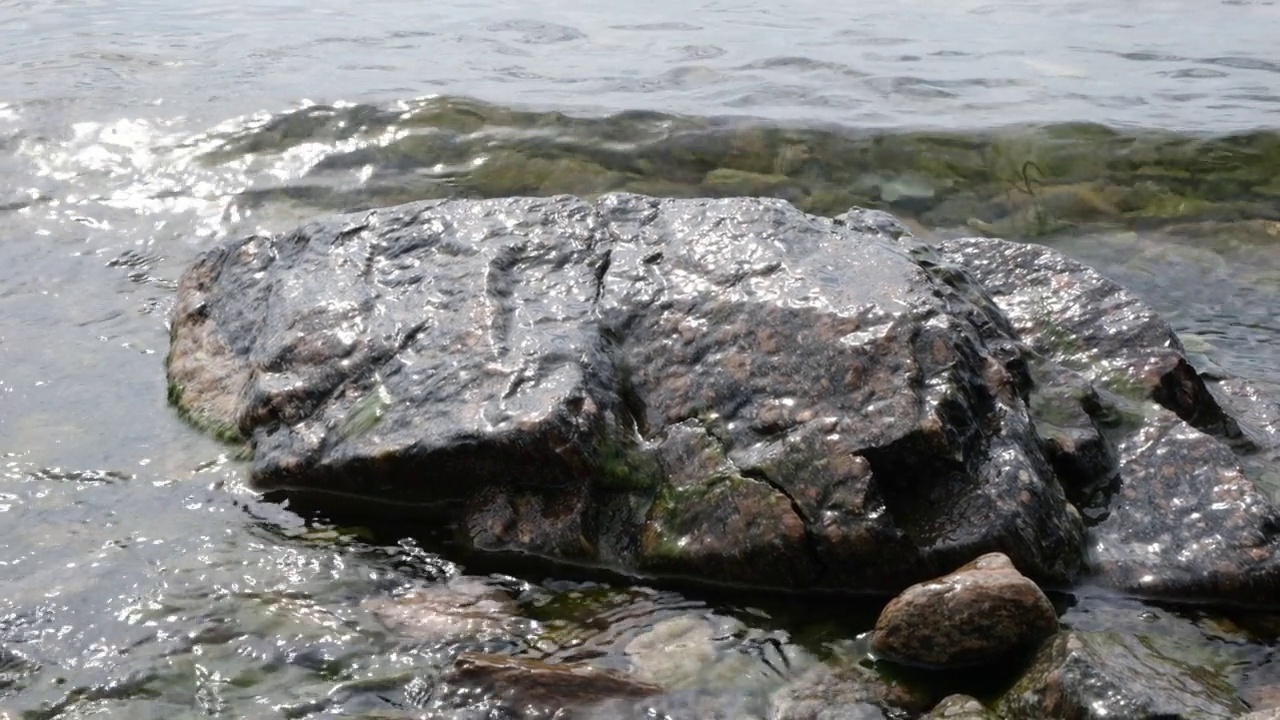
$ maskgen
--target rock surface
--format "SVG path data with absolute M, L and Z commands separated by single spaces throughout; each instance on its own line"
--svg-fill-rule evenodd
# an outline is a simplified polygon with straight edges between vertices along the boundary
M 1006 556 L 991 552 L 945 576 L 912 586 L 889 602 L 877 620 L 871 647 L 877 655 L 896 663 L 935 668 L 959 668 L 986 664 L 1007 658 L 1017 651 L 1031 649 L 1058 630 L 1057 615 L 1051 603 L 1035 583 L 1020 574 Z
M 1069 718 L 1073 720 L 1101 720 L 1105 718 L 1235 718 L 1248 710 L 1227 682 L 1212 669 L 1183 662 L 1161 652 L 1158 639 L 1109 633 L 1064 632 L 1045 643 L 1030 667 L 994 708 L 1006 720 L 1039 720 L 1043 718 Z
M 1110 584 L 1142 595 L 1273 603 L 1280 584 L 1280 511 L 1249 479 L 1231 445 L 1276 444 L 1265 429 L 1246 436 L 1235 416 L 1267 416 L 1267 398 L 1236 395 L 1229 416 L 1191 365 L 1175 333 L 1151 308 L 1099 273 L 1046 247 L 982 239 L 963 239 L 937 245 L 936 256 L 962 267 L 992 298 L 1022 340 L 1047 361 L 1041 370 L 1031 412 L 1051 451 L 1067 494 L 1080 506 L 1096 493 L 1094 520 L 1089 530 L 1090 564 Z
M 255 484 L 348 511 L 350 497 L 437 515 L 477 548 L 521 552 L 651 574 L 739 585 L 894 593 L 992 551 L 1004 552 L 1033 581 L 1070 584 L 1086 561 L 1112 585 L 1153 595 L 1268 599 L 1280 591 L 1280 514 L 1249 480 L 1229 445 L 1247 437 L 1207 390 L 1164 321 L 1102 276 L 1047 249 L 988 240 L 958 240 L 927 248 L 883 212 L 853 211 L 832 221 L 810 216 L 779 200 L 672 200 L 611 194 L 591 203 L 567 197 L 425 202 L 322 219 L 284 235 L 235 241 L 206 253 L 181 279 L 168 364 L 171 398 L 189 419 L 223 436 L 249 443 Z
M 934 279 L 888 240 L 766 200 L 666 200 L 609 195 L 593 204 L 570 198 L 427 202 L 316 221 L 282 237 L 251 237 L 207 253 L 182 279 L 169 365 L 172 396 L 194 421 L 246 438 L 253 448 L 253 478 L 260 488 L 446 507 L 477 548 L 521 551 L 650 573 L 760 586 L 896 591 L 989 551 L 1002 550 L 1029 574 L 1051 583 L 1068 583 L 1081 565 L 1081 528 L 1040 448 L 1023 399 L 1005 384 L 1003 365 L 969 321 L 968 301 Z

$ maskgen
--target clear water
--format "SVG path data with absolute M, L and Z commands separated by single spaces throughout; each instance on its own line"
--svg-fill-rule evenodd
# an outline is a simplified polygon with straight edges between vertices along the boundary
M 196 254 L 232 234 L 283 229 L 317 210 L 285 193 L 244 204 L 249 190 L 295 188 L 322 159 L 385 142 L 381 134 L 304 132 L 300 140 L 263 133 L 273 120 L 307 103 L 366 104 L 395 112 L 436 94 L 473 97 L 502 105 L 597 115 L 637 109 L 701 116 L 740 115 L 798 125 L 979 130 L 1019 123 L 1075 121 L 1214 134 L 1280 125 L 1280 5 L 1275 2 L 953 2 L 910 0 L 879 10 L 819 2 L 425 3 L 404 0 L 227 2 L 0 0 L 0 717 L 339 717 L 407 708 L 413 678 L 430 677 L 459 646 L 515 651 L 556 660 L 583 657 L 617 669 L 660 666 L 677 658 L 637 652 L 634 639 L 673 617 L 715 629 L 700 644 L 713 650 L 682 686 L 749 716 L 784 673 L 846 651 L 863 618 L 798 621 L 804 610 L 637 587 L 607 588 L 530 570 L 517 578 L 490 574 L 485 564 L 319 528 L 248 491 L 230 450 L 184 426 L 166 404 L 162 365 L 176 278 Z M 1063 245 L 1132 285 L 1231 371 L 1280 383 L 1280 243 L 1179 244 L 1156 232 L 1073 239 Z M 1083 627 L 1143 627 L 1178 637 L 1242 671 L 1249 687 L 1273 685 L 1271 631 L 1229 627 L 1200 613 L 1083 595 L 1065 617 Z M 372 610 L 377 601 L 471 573 L 470 593 L 497 592 L 512 608 L 499 629 L 469 626 L 451 635 L 393 626 Z M 267 138 L 264 149 L 208 160 L 245 131 Z M 759 649 L 761 637 L 780 638 L 792 670 Z

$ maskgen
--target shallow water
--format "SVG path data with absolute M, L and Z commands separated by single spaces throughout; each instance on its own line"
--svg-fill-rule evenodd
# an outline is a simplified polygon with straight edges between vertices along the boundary
M 756 714 L 767 690 L 822 657 L 856 656 L 866 613 L 616 584 L 610 587 L 532 569 L 513 578 L 447 549 L 312 524 L 248 491 L 233 451 L 185 426 L 166 403 L 162 366 L 176 278 L 197 253 L 230 235 L 285 228 L 320 211 L 433 196 L 620 189 L 687 192 L 757 187 L 813 202 L 832 186 L 857 185 L 888 208 L 945 226 L 1020 217 L 991 199 L 966 200 L 970 188 L 1010 181 L 1008 166 L 984 175 L 963 163 L 944 179 L 890 166 L 896 157 L 921 153 L 901 132 L 926 128 L 955 131 L 936 146 L 1013 152 L 1012 169 L 1033 156 L 1066 188 L 1105 173 L 1115 188 L 1176 177 L 1185 157 L 1219 163 L 1224 180 L 1167 190 L 1180 203 L 1209 196 L 1204 213 L 1153 222 L 1146 206 L 1039 238 L 1095 263 L 1161 309 L 1218 373 L 1280 383 L 1280 243 L 1271 226 L 1279 194 L 1255 175 L 1272 157 L 1280 95 L 1280 6 L 1273 2 L 1003 3 L 914 1 L 875 12 L 808 2 L 761 4 L 412 3 L 401 0 L 177 4 L 160 0 L 111 3 L 0 0 L 0 717 L 331 717 L 411 707 L 415 678 L 429 678 L 461 646 L 659 672 L 679 665 L 636 639 L 678 620 L 701 661 L 684 675 L 680 702 Z M 1064 601 L 1068 625 L 1138 629 L 1171 637 L 1235 671 L 1245 689 L 1273 687 L 1275 623 L 1084 592 Z M 515 608 L 498 630 L 446 638 L 387 624 L 371 604 L 466 573 Z M 1064 146 L 1073 158 L 1150 147 L 1156 174 L 1052 162 Z M 988 137 L 994 128 L 1068 122 L 1097 124 L 1014 136 Z M 1256 129 L 1243 141 L 1183 151 L 1204 138 Z M 760 136 L 747 128 L 784 124 L 790 134 Z M 748 176 L 703 173 L 738 161 Z M 879 147 L 868 168 L 845 160 Z M 1097 126 L 1122 129 L 1100 141 Z

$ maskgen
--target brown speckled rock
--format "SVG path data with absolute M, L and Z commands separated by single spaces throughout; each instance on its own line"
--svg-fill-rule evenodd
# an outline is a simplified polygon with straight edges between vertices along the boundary
M 1031 646 L 1056 632 L 1057 620 L 1055 610 L 1038 586 L 1019 572 L 1004 554 L 989 553 L 946 576 L 910 587 L 886 606 L 877 620 L 872 646 L 873 651 L 884 658 L 901 664 L 946 668 L 980 665 L 1006 657 L 1012 652 Z

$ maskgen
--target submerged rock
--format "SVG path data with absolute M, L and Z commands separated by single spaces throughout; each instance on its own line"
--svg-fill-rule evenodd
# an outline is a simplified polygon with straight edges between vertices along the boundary
M 986 664 L 1007 658 L 1015 652 L 1032 648 L 1057 630 L 1057 615 L 1049 600 L 1035 584 L 1017 571 L 1005 555 L 993 553 L 981 557 L 946 576 L 910 587 L 891 601 L 882 611 L 876 623 L 871 648 L 876 654 L 897 663 L 935 668 L 956 668 Z
M 394 597 L 371 598 L 363 603 L 363 607 L 373 613 L 380 621 L 398 634 L 415 642 L 439 644 L 462 642 L 483 643 L 509 641 L 526 633 L 529 622 L 521 618 L 517 605 L 510 597 L 478 580 L 465 578 L 455 578 L 449 582 L 417 589 Z
M 958 694 L 946 697 L 925 716 L 923 720 L 1002 720 L 999 716 L 986 707 L 976 698 Z
M 663 692 L 661 687 L 632 678 L 620 672 L 596 668 L 580 663 L 550 663 L 512 656 L 475 653 L 465 653 L 458 657 L 441 687 L 434 690 L 432 698 L 436 706 L 454 706 L 460 709 L 482 705 L 504 717 L 527 718 L 573 717 L 612 701 L 638 700 L 659 695 Z
M 773 693 L 769 702 L 769 720 L 880 720 L 904 711 L 913 715 L 923 712 L 933 704 L 928 696 L 904 685 L 896 684 L 869 670 L 858 666 L 840 668 L 817 664 Z
M 1043 718 L 1068 718 L 1075 720 L 1185 718 L 1234 718 L 1248 710 L 1225 680 L 1212 669 L 1186 662 L 1163 652 L 1157 639 L 1108 633 L 1063 632 L 1043 645 L 1032 665 L 998 703 L 995 710 L 1006 720 L 1039 720 Z

